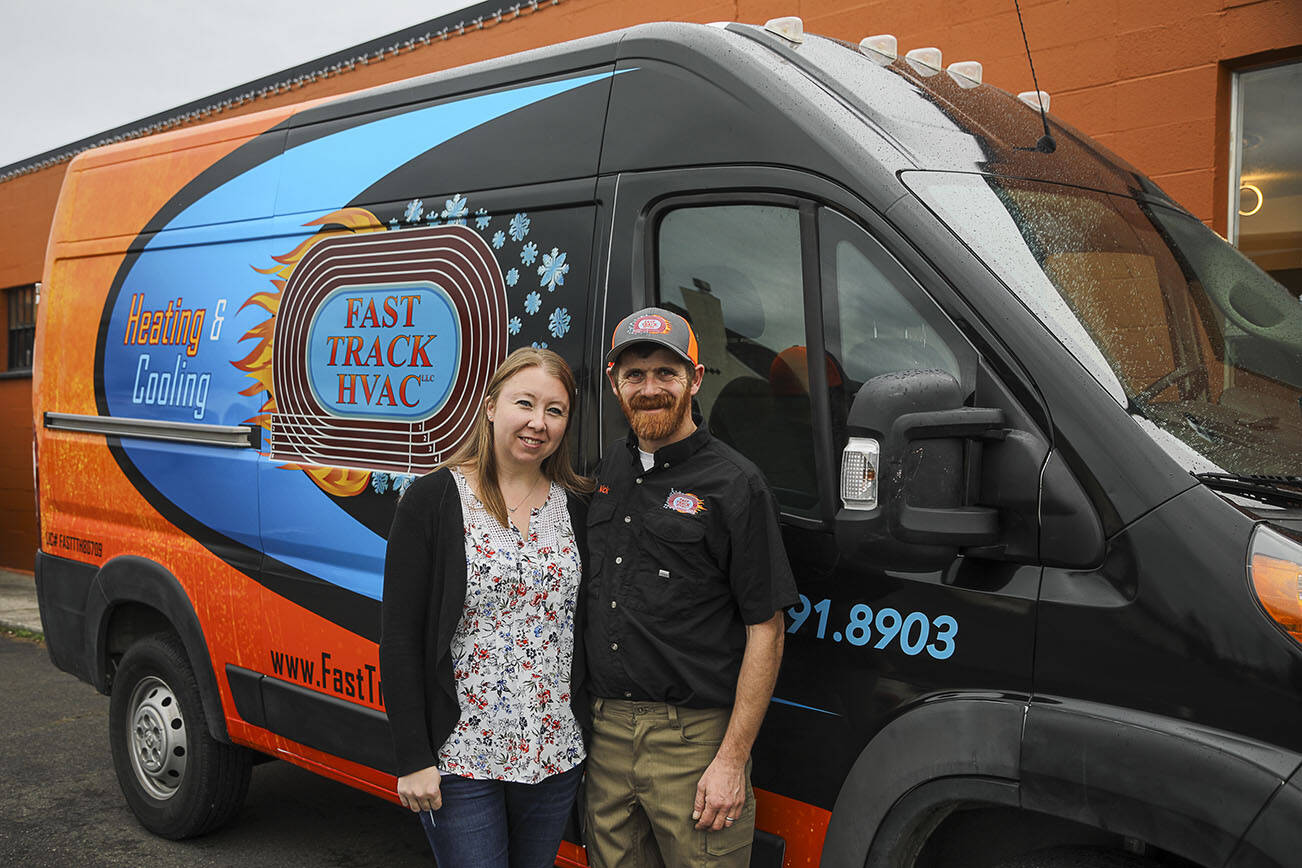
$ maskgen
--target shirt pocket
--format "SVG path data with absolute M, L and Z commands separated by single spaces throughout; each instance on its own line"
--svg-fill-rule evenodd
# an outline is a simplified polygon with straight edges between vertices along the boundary
M 656 509 L 645 514 L 644 527 L 662 543 L 671 546 L 699 546 L 705 535 L 705 526 L 699 519 L 686 517 L 670 510 Z
M 706 530 L 701 521 L 658 508 L 643 515 L 642 532 L 636 536 L 637 544 L 641 550 L 636 592 L 641 608 L 649 614 L 658 618 L 675 620 L 697 607 L 717 592 L 716 583 L 709 578 L 714 572 L 704 541 Z
M 613 515 L 617 505 L 613 497 L 608 495 L 599 495 L 593 499 L 588 508 L 587 517 L 587 523 L 589 527 L 594 527 L 610 520 Z

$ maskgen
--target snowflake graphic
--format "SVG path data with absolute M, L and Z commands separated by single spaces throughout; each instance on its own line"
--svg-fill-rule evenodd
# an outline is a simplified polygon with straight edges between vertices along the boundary
M 524 239 L 528 233 L 530 228 L 531 222 L 530 218 L 524 213 L 516 213 L 511 219 L 509 225 L 510 235 L 513 240 L 520 241 Z
M 382 494 L 389 490 L 390 483 L 390 478 L 389 474 L 381 472 L 372 472 L 371 477 L 371 488 L 378 494 Z
M 439 212 L 435 210 L 430 210 L 424 219 L 432 225 L 438 225 L 439 217 Z
M 517 284 L 519 277 L 519 270 L 513 267 L 505 274 L 505 281 L 508 287 L 513 287 Z
M 389 221 L 389 225 L 394 228 L 396 228 L 399 226 L 399 222 L 397 218 L 394 218 Z
M 465 197 L 459 194 L 454 194 L 453 198 L 445 200 L 445 206 L 441 216 L 448 221 L 449 224 L 466 225 L 466 216 L 468 213 L 468 203 Z
M 508 331 L 510 335 L 518 335 L 522 327 L 522 320 L 517 316 L 511 318 L 508 323 Z
M 409 487 L 414 482 L 416 477 L 412 474 L 403 474 L 394 477 L 393 488 L 396 493 L 400 496 L 404 495 Z
M 564 284 L 564 275 L 570 270 L 570 265 L 565 262 L 566 254 L 559 252 L 557 248 L 553 247 L 550 254 L 543 254 L 543 264 L 537 269 L 540 277 L 540 286 L 546 286 L 549 292 L 554 291 L 555 287 Z
M 540 308 L 541 304 L 541 296 L 536 290 L 528 294 L 525 299 L 524 306 L 527 313 L 531 315 L 536 314 Z
M 499 230 L 500 231 L 495 232 L 491 242 L 494 249 L 501 249 L 505 242 L 505 233 Z
M 538 349 L 548 349 L 548 344 L 544 341 L 535 341 L 531 343 L 531 347 Z
M 485 208 L 481 208 L 476 211 L 475 223 L 477 229 L 482 231 L 488 227 L 491 219 Z
M 419 221 L 424 211 L 423 203 L 421 199 L 413 199 L 407 205 L 404 213 L 404 217 L 407 222 L 412 223 Z
M 531 265 L 536 261 L 538 250 L 537 246 L 532 242 L 525 244 L 521 251 L 521 259 L 523 264 L 527 266 Z
M 568 333 L 571 323 L 571 319 L 567 308 L 561 307 L 553 311 L 549 318 L 549 332 L 556 338 L 562 338 Z

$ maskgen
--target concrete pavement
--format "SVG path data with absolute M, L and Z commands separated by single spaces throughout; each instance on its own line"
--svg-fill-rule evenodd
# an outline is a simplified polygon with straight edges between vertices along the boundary
M 39 634 L 43 634 L 33 574 L 0 568 L 0 628 L 24 630 Z

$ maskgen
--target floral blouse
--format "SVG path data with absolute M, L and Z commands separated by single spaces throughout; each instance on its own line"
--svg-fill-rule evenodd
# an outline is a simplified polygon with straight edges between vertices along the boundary
M 581 732 L 570 707 L 570 680 L 581 563 L 563 488 L 553 483 L 545 503 L 531 513 L 527 538 L 514 526 L 505 528 L 481 505 L 460 472 L 453 470 L 465 518 L 467 586 L 463 613 L 450 647 L 462 716 L 437 756 L 440 771 L 464 777 L 530 783 L 572 769 L 585 758 Z

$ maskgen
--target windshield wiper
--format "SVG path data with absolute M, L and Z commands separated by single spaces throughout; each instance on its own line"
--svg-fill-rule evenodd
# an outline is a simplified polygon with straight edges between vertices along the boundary
M 1226 473 L 1195 473 L 1195 478 L 1214 489 L 1233 493 L 1265 502 L 1283 506 L 1294 505 L 1302 506 L 1302 477 L 1295 476 L 1230 474 Z

